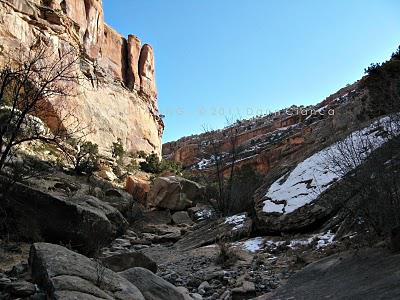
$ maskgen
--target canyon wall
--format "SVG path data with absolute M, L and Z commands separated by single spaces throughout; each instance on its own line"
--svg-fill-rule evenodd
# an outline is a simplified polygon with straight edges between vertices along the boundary
M 104 22 L 102 0 L 0 0 L 0 30 L 1 52 L 0 63 L 4 64 L 5 53 L 15 53 L 37 41 L 43 42 L 61 56 L 70 49 L 74 49 L 81 54 L 80 63 L 76 70 L 78 76 L 83 79 L 79 85 L 74 86 L 75 95 L 63 100 L 66 108 L 74 113 L 74 117 L 78 119 L 83 131 L 87 132 L 87 139 L 97 143 L 102 151 L 109 151 L 113 142 L 120 138 L 128 151 L 135 152 L 141 150 L 149 153 L 153 151 L 161 156 L 161 139 L 164 127 L 157 108 L 157 91 L 155 81 L 155 68 L 153 48 L 146 44 L 142 46 L 141 41 L 132 34 L 127 38 L 122 36 Z
M 294 165 L 308 155 L 329 144 L 340 135 L 355 129 L 359 123 L 357 119 L 362 106 L 361 99 L 364 92 L 358 88 L 359 83 L 355 83 L 340 90 L 316 105 L 307 107 L 295 106 L 266 115 L 246 120 L 238 121 L 230 126 L 223 129 L 183 138 L 163 145 L 163 158 L 181 163 L 186 168 L 196 171 L 209 172 L 215 172 L 215 165 L 213 161 L 215 150 L 212 141 L 217 145 L 217 154 L 228 157 L 228 153 L 232 150 L 232 139 L 235 139 L 236 156 L 235 167 L 250 166 L 261 174 L 265 175 Z M 223 167 L 225 175 L 230 175 L 230 159 L 224 159 Z

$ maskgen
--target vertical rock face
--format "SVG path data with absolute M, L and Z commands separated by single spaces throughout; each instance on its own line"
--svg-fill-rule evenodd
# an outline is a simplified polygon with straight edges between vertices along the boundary
M 86 52 L 90 57 L 95 58 L 97 57 L 101 47 L 104 33 L 104 18 L 103 13 L 102 4 L 101 0 L 84 0 L 85 4 L 86 18 L 87 22 L 86 31 L 84 35 L 84 45 Z
M 153 50 L 151 46 L 147 44 L 145 44 L 142 49 L 140 54 L 139 63 L 139 72 L 141 83 L 141 91 L 145 94 L 153 98 L 157 96 L 155 81 L 155 70 L 154 57 Z
M 139 39 L 135 36 L 133 35 L 129 35 L 128 38 L 128 71 L 127 76 L 128 88 L 136 90 L 140 90 L 139 64 L 139 61 L 141 49 L 141 43 Z
M 127 54 L 126 52 L 127 48 L 126 39 L 124 38 L 108 26 L 105 26 L 104 34 L 104 38 L 102 46 L 102 56 L 99 62 L 101 66 L 108 70 L 114 77 L 120 81 L 125 82 L 126 70 L 128 66 L 126 62 L 127 60 Z
M 75 87 L 77 96 L 67 99 L 66 107 L 73 108 L 83 127 L 89 128 L 88 138 L 106 150 L 119 138 L 123 141 L 128 151 L 137 151 L 154 152 L 161 155 L 161 138 L 164 126 L 157 109 L 157 94 L 155 82 L 155 67 L 153 50 L 150 45 L 141 46 L 140 40 L 131 34 L 127 40 L 104 22 L 104 15 L 101 0 L 6 0 L 0 2 L 0 42 L 2 49 L 10 53 L 20 45 L 28 46 L 38 39 L 47 41 L 48 46 L 54 49 L 54 53 L 63 53 L 67 49 L 74 48 L 83 52 L 84 56 L 77 71 L 79 75 L 88 79 L 80 86 Z M 4 60 L 0 53 L 0 66 Z

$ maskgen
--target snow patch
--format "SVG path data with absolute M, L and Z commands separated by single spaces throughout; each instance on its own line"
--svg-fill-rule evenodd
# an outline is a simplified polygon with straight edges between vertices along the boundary
M 258 251 L 262 249 L 262 246 L 264 242 L 264 239 L 260 237 L 256 237 L 256 238 L 248 240 L 244 242 L 243 243 L 243 248 L 247 250 L 248 251 L 253 253 Z
M 246 219 L 246 214 L 238 214 L 240 215 L 236 215 L 228 217 L 225 219 L 224 224 L 229 224 L 234 226 L 233 229 L 233 230 L 237 230 L 243 227 Z
M 211 218 L 213 214 L 213 210 L 205 208 L 206 209 L 201 210 L 196 212 L 195 215 L 196 220 L 200 221 L 204 220 L 209 219 Z
M 288 174 L 284 175 L 272 184 L 265 196 L 263 211 L 267 213 L 279 213 L 288 214 L 318 198 L 321 194 L 337 181 L 342 179 L 346 174 L 357 167 L 367 158 L 371 151 L 365 149 L 370 149 L 374 150 L 378 148 L 388 141 L 391 136 L 399 134 L 400 128 L 394 125 L 389 117 L 384 117 L 361 130 L 353 132 L 344 141 L 345 144 L 350 144 L 360 159 L 348 161 L 348 170 L 345 172 L 336 165 L 329 164 L 329 157 L 341 157 L 344 150 L 340 148 L 340 142 L 332 145 L 316 153 L 302 162 L 298 164 L 296 168 Z

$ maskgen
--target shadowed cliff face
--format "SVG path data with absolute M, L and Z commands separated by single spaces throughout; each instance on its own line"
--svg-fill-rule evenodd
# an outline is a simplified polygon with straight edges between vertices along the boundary
M 157 109 L 157 94 L 155 80 L 155 67 L 153 49 L 148 45 L 142 46 L 140 40 L 131 34 L 127 39 L 105 24 L 102 4 L 101 0 L 1 0 L 0 5 L 0 37 L 2 48 L 1 63 L 5 58 L 5 53 L 13 53 L 39 39 L 46 42 L 46 45 L 60 55 L 73 48 L 77 51 L 83 51 L 83 57 L 76 71 L 78 75 L 84 79 L 79 86 L 74 87 L 76 96 L 67 98 L 65 107 L 74 111 L 74 115 L 79 119 L 83 128 L 87 128 L 89 139 L 98 144 L 102 150 L 107 150 L 119 137 L 129 151 L 136 151 L 155 152 L 161 154 L 161 138 L 164 126 Z

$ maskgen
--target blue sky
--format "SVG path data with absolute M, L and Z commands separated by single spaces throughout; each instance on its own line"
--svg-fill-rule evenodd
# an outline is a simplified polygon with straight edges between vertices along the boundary
M 340 88 L 360 78 L 365 67 L 372 63 L 386 60 L 400 43 L 400 0 L 341 0 L 329 1 L 307 0 L 167 0 L 103 0 L 106 22 L 123 35 L 135 34 L 145 43 L 151 44 L 155 51 L 159 109 L 165 116 L 166 127 L 163 142 L 170 141 L 183 136 L 202 132 L 204 125 L 215 130 L 226 125 L 226 119 L 248 118 L 261 112 L 272 111 L 295 104 L 299 105 L 315 104 Z

